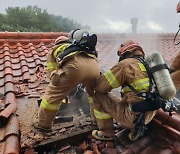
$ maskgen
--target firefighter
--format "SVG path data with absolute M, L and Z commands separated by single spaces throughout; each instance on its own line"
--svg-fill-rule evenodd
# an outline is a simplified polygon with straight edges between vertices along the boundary
M 60 44 L 64 43 L 68 43 L 69 40 L 67 36 L 59 36 L 55 41 L 55 43 L 52 51 L 50 52 L 48 52 L 47 57 L 47 69 L 46 67 L 47 73 L 47 78 L 50 79 L 51 79 L 51 73 L 52 75 L 54 71 L 55 73 L 57 69 L 58 71 L 58 64 L 55 57 L 54 58 L 53 51 L 54 51 L 58 48 Z M 69 99 L 67 95 L 66 98 L 65 98 L 60 102 L 64 103 L 68 103 L 69 101 Z
M 67 36 L 59 36 L 55 41 L 53 49 L 51 52 L 48 52 L 47 57 L 47 70 L 46 68 L 47 72 L 47 76 L 50 80 L 51 78 L 51 76 L 52 72 L 58 70 L 58 64 L 54 55 L 53 56 L 54 51 L 58 48 L 60 44 L 64 43 L 68 43 L 69 40 Z
M 174 59 L 171 65 L 170 64 L 170 68 L 172 69 L 171 77 L 178 92 L 179 89 L 180 91 L 180 52 L 179 52 Z
M 34 128 L 39 129 L 42 131 L 51 131 L 52 123 L 55 117 L 55 116 L 61 105 L 61 101 L 80 83 L 82 83 L 86 86 L 86 90 L 91 99 L 94 93 L 95 82 L 97 78 L 98 78 L 100 74 L 100 70 L 99 65 L 97 61 L 97 53 L 95 47 L 97 42 L 97 38 L 96 34 L 91 34 L 90 31 L 77 29 L 70 32 L 68 38 L 63 37 L 61 41 L 55 45 L 54 49 L 51 54 L 48 58 L 49 59 L 47 65 L 49 70 L 54 70 L 47 73 L 50 78 L 50 83 L 47 87 L 44 95 L 41 102 L 40 108 L 38 112 L 38 120 L 33 123 Z
M 179 52 L 174 59 L 171 65 L 170 66 L 171 70 L 172 69 L 171 77 L 173 81 L 175 86 L 176 86 L 177 92 L 180 88 L 180 52 Z M 177 6 L 177 13 L 180 13 L 180 1 Z M 176 40 L 176 38 L 180 30 L 180 26 L 179 24 L 179 29 L 176 35 L 175 34 L 174 43 Z M 180 42 L 176 43 L 174 44 L 176 45 L 180 44 Z
M 139 112 L 133 112 L 131 109 L 131 104 L 136 103 L 144 98 L 137 96 L 135 92 L 131 90 L 131 88 L 126 85 L 130 85 L 139 92 L 147 92 L 149 88 L 149 78 L 145 66 L 136 58 L 141 57 L 143 60 L 145 55 L 141 46 L 136 42 L 132 40 L 128 40 L 121 45 L 118 51 L 119 58 L 119 62 L 113 67 L 108 71 L 98 78 L 97 84 L 95 89 L 96 91 L 94 97 L 94 113 L 99 130 L 93 130 L 92 136 L 100 140 L 114 140 L 113 118 L 114 119 L 126 128 L 132 129 L 129 135 L 129 139 L 136 140 L 140 135 L 133 136 L 135 129 L 135 122 L 139 116 Z M 144 123 L 147 124 L 150 122 L 155 115 L 157 111 L 148 111 L 144 113 Z M 121 98 L 116 97 L 110 92 L 112 89 L 122 87 L 121 92 Z

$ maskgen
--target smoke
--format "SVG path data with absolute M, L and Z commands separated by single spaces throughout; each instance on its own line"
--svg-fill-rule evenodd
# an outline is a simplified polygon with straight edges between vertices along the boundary
M 139 0 L 136 1 L 132 0 L 111 0 L 113 1 L 105 0 L 85 0 L 87 1 L 79 0 L 74 1 L 54 0 L 51 1 L 47 0 L 32 0 L 27 2 L 23 0 L 14 1 L 10 0 L 0 0 L 0 13 L 5 13 L 5 9 L 9 7 L 25 7 L 29 5 L 36 5 L 41 8 L 47 10 L 51 14 L 60 15 L 64 17 L 70 18 L 75 20 L 83 25 L 87 25 L 90 26 L 92 31 L 101 32 L 116 32 L 121 33 L 125 32 L 127 33 L 131 32 L 130 23 L 131 18 L 138 18 L 139 20 L 137 31 L 140 33 L 167 33 L 176 32 L 179 21 L 179 17 L 176 12 L 176 7 L 179 0 L 172 0 L 174 1 L 166 0 L 153 0 L 149 1 Z

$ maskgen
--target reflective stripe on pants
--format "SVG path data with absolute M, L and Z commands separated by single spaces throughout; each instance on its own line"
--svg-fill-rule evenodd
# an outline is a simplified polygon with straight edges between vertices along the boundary
M 61 104 L 52 104 L 48 103 L 48 101 L 43 97 L 41 102 L 41 106 L 45 109 L 49 110 L 53 110 L 58 111 L 60 107 Z
M 107 119 L 111 119 L 111 116 L 108 114 L 104 112 L 101 112 L 95 109 L 94 110 L 94 114 L 97 119 L 102 119 L 100 120 Z

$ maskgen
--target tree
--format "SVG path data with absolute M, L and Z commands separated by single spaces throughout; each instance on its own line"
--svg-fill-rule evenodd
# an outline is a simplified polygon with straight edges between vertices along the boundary
M 86 25 L 87 26 L 82 26 L 81 24 L 76 21 L 75 21 L 72 19 L 60 16 L 56 16 L 52 14 L 49 14 L 46 9 L 42 9 L 37 7 L 38 6 L 28 6 L 26 7 L 21 7 L 23 8 L 17 7 L 8 7 L 6 10 L 6 14 L 0 14 L 0 31 L 24 31 L 29 32 L 27 31 L 38 32 L 52 32 L 67 31 L 65 32 L 78 28 L 83 28 L 90 29 L 90 27 Z

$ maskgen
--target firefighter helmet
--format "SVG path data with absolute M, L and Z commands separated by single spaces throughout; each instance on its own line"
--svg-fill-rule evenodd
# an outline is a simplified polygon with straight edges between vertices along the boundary
M 177 13 L 180 13 L 180 1 L 177 6 Z
M 122 44 L 120 46 L 118 50 L 118 55 L 121 55 L 128 51 L 133 51 L 129 49 L 136 47 L 138 47 L 143 53 L 143 50 L 141 46 L 136 42 L 132 40 L 127 40 L 129 41 L 126 41 Z
M 84 30 L 76 29 L 74 30 L 73 30 L 69 32 L 69 36 L 68 36 L 70 41 L 74 41 L 81 42 L 86 41 L 86 39 L 89 35 L 90 37 L 90 32 L 88 30 Z
M 68 37 L 64 36 L 59 36 L 55 41 L 55 45 L 66 42 L 69 40 Z
M 84 30 L 77 29 L 76 30 L 70 31 L 68 36 L 69 40 L 70 41 L 74 44 L 78 44 L 83 46 L 86 47 L 87 47 L 94 50 L 97 43 L 97 38 L 96 34 L 93 33 L 87 30 L 83 29 Z

